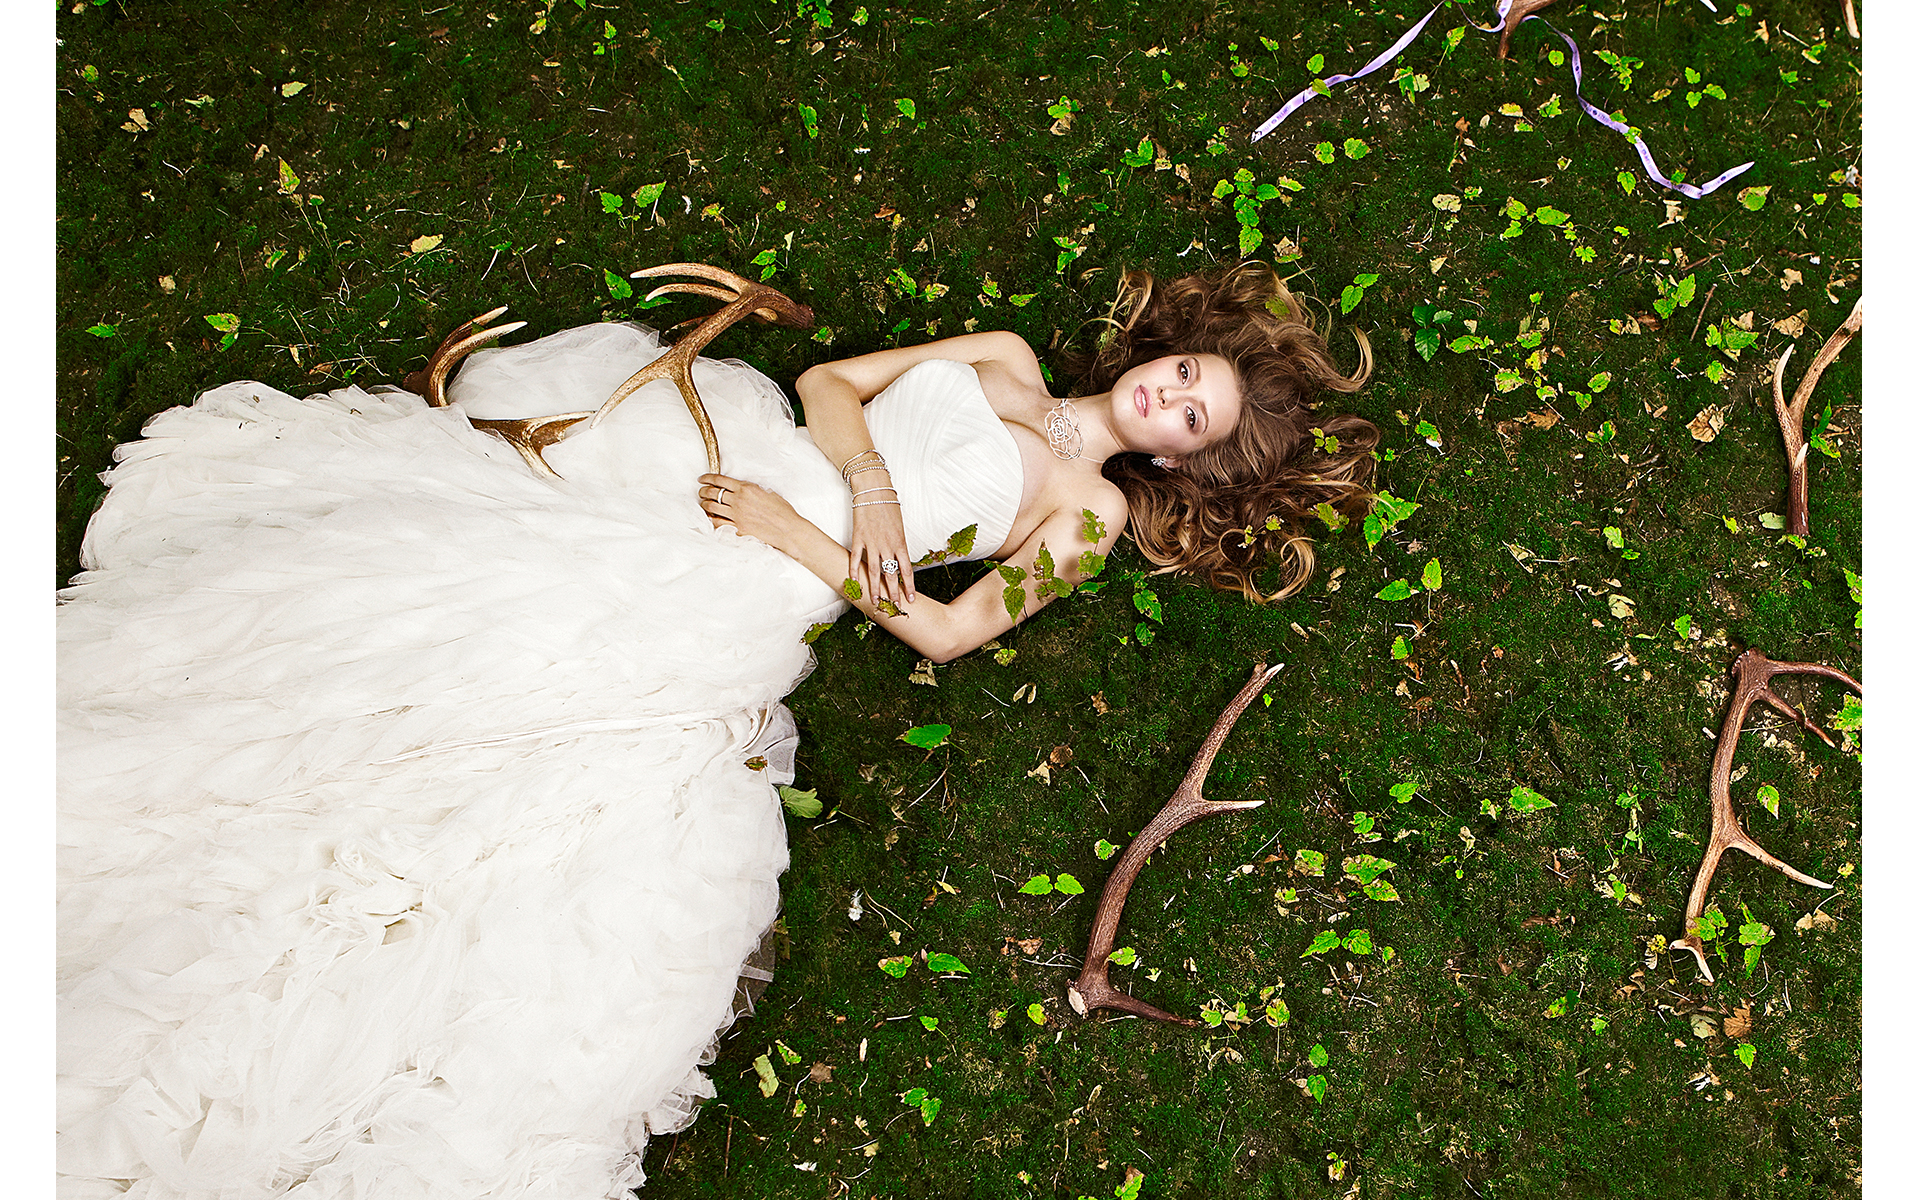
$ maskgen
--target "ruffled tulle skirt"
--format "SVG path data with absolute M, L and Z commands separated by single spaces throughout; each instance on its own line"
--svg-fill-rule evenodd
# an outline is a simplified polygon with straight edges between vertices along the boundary
M 157 417 L 121 455 L 59 614 L 59 1165 L 63 1197 L 606 1197 L 638 1183 L 646 1135 L 682 1127 L 711 1087 L 696 1067 L 728 1020 L 740 967 L 775 917 L 787 846 L 774 782 L 791 778 L 792 724 L 780 700 L 811 666 L 802 633 L 843 608 L 831 589 L 775 550 L 710 526 L 694 497 L 705 451 L 673 386 L 650 384 L 597 428 L 548 452 L 562 481 L 536 479 L 514 451 L 464 419 L 590 409 L 660 349 L 649 330 L 608 324 L 474 357 L 455 381 L 456 408 L 432 410 L 411 393 L 347 388 L 300 400 L 255 383 L 229 384 Z M 702 362 L 697 373 L 731 473 L 774 486 L 830 533 L 845 537 L 846 493 L 768 380 L 740 364 Z

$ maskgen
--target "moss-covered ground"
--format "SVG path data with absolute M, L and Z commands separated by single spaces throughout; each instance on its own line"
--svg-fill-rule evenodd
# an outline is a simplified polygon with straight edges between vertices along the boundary
M 1327 534 L 1310 588 L 1267 609 L 1166 576 L 1148 580 L 1164 618 L 1141 637 L 1127 548 L 1102 593 L 1060 601 L 988 651 L 921 675 L 911 650 L 846 618 L 816 642 L 821 666 L 792 699 L 806 738 L 799 775 L 826 813 L 793 819 L 778 978 L 711 1070 L 720 1094 L 696 1126 L 649 1147 L 650 1196 L 1110 1196 L 1137 1169 L 1143 1197 L 1832 1197 L 1860 1190 L 1860 763 L 1762 712 L 1741 742 L 1735 801 L 1761 843 L 1837 888 L 1821 893 L 1736 855 L 1717 874 L 1717 984 L 1669 951 L 1708 832 L 1708 767 L 1737 651 L 1861 667 L 1848 571 L 1860 568 L 1859 350 L 1841 355 L 1812 403 L 1833 454 L 1812 455 L 1812 538 L 1796 546 L 1769 525 L 1786 504 L 1769 364 L 1793 344 L 1789 384 L 1859 296 L 1860 54 L 1825 2 L 1634 0 L 1547 10 L 1584 50 L 1587 96 L 1640 129 L 1662 166 L 1699 180 L 1751 159 L 1748 174 L 1697 202 L 1654 186 L 1626 141 L 1579 115 L 1559 39 L 1529 23 L 1506 62 L 1451 9 L 1390 69 L 1317 100 L 1257 145 L 1248 132 L 1314 76 L 1358 69 L 1424 11 L 1396 0 L 1260 4 L 715 2 L 159 3 L 66 3 L 58 20 L 59 580 L 68 577 L 110 453 L 155 412 L 233 377 L 300 391 L 400 379 L 452 324 L 501 302 L 540 333 L 637 310 L 618 277 L 652 262 L 698 260 L 758 274 L 820 312 L 817 335 L 743 326 L 717 344 L 784 383 L 818 360 L 988 327 L 1024 333 L 1068 389 L 1061 349 L 1093 336 L 1125 266 L 1174 273 L 1239 257 L 1234 175 L 1250 172 L 1260 256 L 1374 342 L 1378 374 L 1352 406 L 1386 430 L 1379 486 L 1418 507 L 1371 548 L 1357 527 Z M 1064 1004 L 1107 862 L 1171 793 L 1212 720 L 1258 660 L 1287 665 L 1226 742 L 1208 791 L 1267 804 L 1188 828 L 1145 869 L 1121 930 L 1138 958 L 1115 977 L 1166 1008 L 1229 1015 L 1197 1030 L 1074 1017 Z M 1840 692 L 1788 682 L 1782 690 L 1830 724 Z M 1342 867 L 1361 854 L 1392 864 L 1370 895 Z M 1066 872 L 1086 894 L 1025 894 L 1026 880 Z M 898 738 L 936 722 L 952 735 L 931 753 Z M 965 587 L 978 567 L 925 577 L 935 595 Z M 921 952 L 957 955 L 971 972 L 937 977 Z M 753 1062 L 764 1053 L 780 1084 L 763 1096 Z M 1420 352 L 1420 316 L 1441 335 L 1431 362 Z M 915 955 L 901 979 L 875 964 Z

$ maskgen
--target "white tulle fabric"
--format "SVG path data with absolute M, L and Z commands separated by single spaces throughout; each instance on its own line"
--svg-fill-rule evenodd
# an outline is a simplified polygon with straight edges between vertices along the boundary
M 544 480 L 464 418 L 589 409 L 660 350 L 648 329 L 604 324 L 473 357 L 451 389 L 458 408 L 434 410 L 409 393 L 346 388 L 300 400 L 255 383 L 229 384 L 155 418 L 120 458 L 59 611 L 59 1144 L 62 1197 L 596 1198 L 639 1185 L 646 1137 L 691 1121 L 743 961 L 774 918 L 788 850 L 773 782 L 792 779 L 793 724 L 780 700 L 812 665 L 801 633 L 844 608 L 834 590 L 770 547 L 711 527 L 694 498 L 704 448 L 672 384 L 650 384 L 595 429 L 548 451 L 563 481 Z M 839 540 L 851 525 L 846 487 L 793 422 L 778 388 L 743 364 L 700 361 L 697 371 L 730 473 L 772 486 Z M 945 469 L 895 438 L 879 443 L 903 478 Z M 915 403 L 936 424 L 955 398 L 932 391 Z M 939 541 L 978 514 L 939 513 Z

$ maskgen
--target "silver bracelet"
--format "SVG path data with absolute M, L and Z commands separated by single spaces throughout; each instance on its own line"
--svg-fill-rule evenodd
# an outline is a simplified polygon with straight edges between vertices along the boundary
M 897 494 L 897 489 L 888 486 L 860 490 L 852 493 L 853 498 L 857 498 L 863 495 L 884 491 L 893 491 Z
M 855 508 L 868 506 L 883 505 L 889 505 L 900 506 L 899 500 L 879 500 L 877 501 L 863 501 L 855 502 L 851 507 Z

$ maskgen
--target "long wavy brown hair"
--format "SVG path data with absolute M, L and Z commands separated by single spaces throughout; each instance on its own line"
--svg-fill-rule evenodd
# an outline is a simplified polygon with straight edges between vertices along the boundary
M 1353 393 L 1371 376 L 1372 354 L 1366 335 L 1355 329 L 1360 366 L 1346 375 L 1334 363 L 1325 336 L 1311 325 L 1299 301 L 1266 263 L 1244 262 L 1236 266 L 1161 282 L 1142 269 L 1126 273 L 1101 345 L 1079 362 L 1090 395 L 1109 390 L 1123 373 L 1142 363 L 1170 355 L 1215 353 L 1231 362 L 1243 406 L 1230 435 L 1182 460 L 1177 469 L 1156 468 L 1145 454 L 1127 453 L 1108 458 L 1102 473 L 1126 493 L 1130 534 L 1148 559 L 1162 568 L 1194 573 L 1218 589 L 1238 591 L 1256 601 L 1274 600 L 1296 593 L 1309 580 L 1316 560 L 1308 523 L 1321 503 L 1354 520 L 1367 511 L 1379 429 L 1363 417 L 1315 413 L 1322 392 Z M 1270 562 L 1281 570 L 1278 590 L 1263 594 L 1254 578 Z

